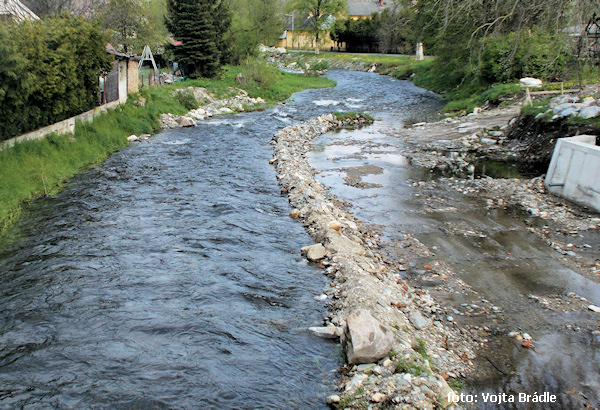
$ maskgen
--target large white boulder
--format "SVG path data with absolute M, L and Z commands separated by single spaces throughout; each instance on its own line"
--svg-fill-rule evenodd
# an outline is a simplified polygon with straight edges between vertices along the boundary
M 320 243 L 313 245 L 304 247 L 301 249 L 301 253 L 306 255 L 307 259 L 313 262 L 316 262 L 324 258 L 327 254 L 327 249 L 321 244 Z
M 524 78 L 520 78 L 520 85 L 526 87 L 530 88 L 531 87 L 542 87 L 543 82 L 539 79 L 528 77 Z
M 373 363 L 387 355 L 392 347 L 393 337 L 393 333 L 387 329 L 365 309 L 359 309 L 348 317 L 346 321 L 346 326 L 343 339 L 347 359 L 349 364 Z
M 196 125 L 196 121 L 192 118 L 186 116 L 182 116 L 176 119 L 177 124 L 182 127 L 192 127 Z
M 600 107 L 598 106 L 590 106 L 583 108 L 579 113 L 579 117 L 586 119 L 594 118 L 600 116 Z

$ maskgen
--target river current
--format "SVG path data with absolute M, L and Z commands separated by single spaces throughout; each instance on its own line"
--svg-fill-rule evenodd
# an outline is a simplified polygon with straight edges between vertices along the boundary
M 339 83 L 336 88 L 299 92 L 288 102 L 268 111 L 213 118 L 194 128 L 169 130 L 153 137 L 150 143 L 134 144 L 113 155 L 108 161 L 74 178 L 59 195 L 32 202 L 0 251 L 0 408 L 325 408 L 324 398 L 334 388 L 335 372 L 341 363 L 339 344 L 313 336 L 306 327 L 320 325 L 326 312 L 326 304 L 315 299 L 329 283 L 320 269 L 306 263 L 298 249 L 313 242 L 300 223 L 288 217 L 289 206 L 268 163 L 272 153 L 269 141 L 276 130 L 323 113 L 338 111 L 394 112 L 395 121 L 435 112 L 440 105 L 437 96 L 408 83 L 375 74 L 333 71 L 327 75 Z

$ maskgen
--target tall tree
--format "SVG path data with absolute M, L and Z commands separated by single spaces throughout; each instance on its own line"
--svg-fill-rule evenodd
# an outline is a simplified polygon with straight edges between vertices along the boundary
M 232 54 L 232 58 L 235 63 L 239 62 L 249 55 L 253 55 L 257 53 L 259 44 L 263 43 L 269 46 L 273 46 L 283 31 L 283 8 L 279 0 L 231 0 L 232 8 L 235 12 L 233 16 L 230 32 L 231 39 L 233 47 Z
M 139 41 L 138 40 L 144 37 L 142 34 L 146 29 L 148 21 L 144 14 L 144 11 L 140 0 L 110 0 L 103 5 L 100 11 L 100 16 L 103 23 L 104 27 L 113 31 L 112 40 L 114 47 L 121 47 L 124 52 L 132 51 Z
M 496 0 L 492 2 L 482 2 L 478 0 L 421 0 L 417 3 L 419 24 L 422 29 L 421 34 L 426 42 L 430 42 L 439 58 L 438 63 L 444 66 L 447 71 L 456 70 L 459 82 L 470 73 L 496 81 L 520 75 L 536 75 L 552 77 L 570 52 L 565 28 L 578 26 L 586 21 L 591 13 L 600 9 L 599 0 Z M 509 73 L 500 77 L 495 74 L 490 76 L 492 66 L 499 73 Z M 538 59 L 535 64 L 529 64 L 532 58 Z
M 300 16 L 308 18 L 310 29 L 315 39 L 316 51 L 318 54 L 319 48 L 319 41 L 323 33 L 331 29 L 337 17 L 345 12 L 347 4 L 347 0 L 291 0 L 288 4 L 288 8 L 293 11 L 297 12 Z
M 165 21 L 167 27 L 177 41 L 181 41 L 181 44 L 173 48 L 174 55 L 186 68 L 188 74 L 191 78 L 204 77 L 213 77 L 217 75 L 222 64 L 222 54 L 227 51 L 227 43 L 224 38 L 231 22 L 231 16 L 227 2 L 223 0 L 212 1 L 208 0 L 167 0 L 167 15 Z

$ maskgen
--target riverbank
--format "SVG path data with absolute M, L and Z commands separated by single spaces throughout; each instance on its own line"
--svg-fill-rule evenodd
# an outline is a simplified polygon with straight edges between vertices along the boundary
M 379 252 L 379 236 L 351 215 L 346 204 L 315 179 L 315 173 L 306 158 L 313 139 L 325 133 L 342 127 L 363 125 L 366 121 L 360 117 L 356 119 L 340 120 L 331 115 L 325 115 L 297 126 L 289 127 L 275 134 L 273 163 L 277 171 L 279 181 L 292 207 L 290 217 L 301 220 L 318 244 L 301 249 L 307 258 L 324 269 L 332 281 L 329 290 L 318 298 L 329 301 L 331 312 L 324 327 L 312 329 L 318 334 L 341 339 L 348 364 L 344 367 L 340 393 L 329 397 L 327 402 L 338 408 L 363 408 L 370 405 L 379 407 L 392 406 L 422 409 L 451 406 L 449 399 L 454 392 L 447 383 L 456 385 L 459 377 L 468 373 L 472 366 L 474 345 L 472 339 L 459 328 L 440 317 L 441 309 L 425 290 L 411 288 L 401 276 L 398 266 L 384 259 Z
M 159 88 L 142 89 L 138 95 L 131 95 L 128 102 L 95 119 L 93 123 L 77 125 L 74 135 L 51 135 L 42 140 L 24 143 L 0 152 L 0 235 L 16 221 L 24 204 L 33 199 L 54 194 L 59 191 L 70 178 L 88 168 L 104 161 L 113 153 L 130 143 L 127 137 L 152 134 L 161 131 L 160 115 L 168 113 L 183 116 L 190 111 L 210 102 L 231 100 L 243 91 L 251 98 L 261 98 L 264 104 L 255 105 L 253 109 L 263 109 L 267 106 L 286 99 L 294 92 L 309 88 L 329 87 L 335 84 L 327 79 L 280 72 L 272 68 L 260 71 L 261 75 L 268 76 L 269 81 L 261 83 L 254 79 L 251 72 L 245 67 L 227 67 L 222 77 L 217 79 L 189 81 Z M 186 87 L 204 88 L 212 101 L 197 100 L 192 93 L 176 91 Z M 250 107 L 232 107 L 231 112 L 239 112 Z M 246 80 L 241 82 L 236 77 Z

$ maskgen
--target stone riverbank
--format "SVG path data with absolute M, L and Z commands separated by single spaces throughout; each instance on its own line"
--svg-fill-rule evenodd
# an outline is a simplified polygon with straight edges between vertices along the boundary
M 473 363 L 475 343 L 468 333 L 444 317 L 440 307 L 425 290 L 413 289 L 402 278 L 395 264 L 387 262 L 379 253 L 379 237 L 349 213 L 348 206 L 315 178 L 315 172 L 306 159 L 313 138 L 342 127 L 363 125 L 370 121 L 364 117 L 339 119 L 330 114 L 278 131 L 273 138 L 274 154 L 271 163 L 275 166 L 283 193 L 287 195 L 292 208 L 290 216 L 303 222 L 308 232 L 314 237 L 317 244 L 305 247 L 301 251 L 308 259 L 324 269 L 331 281 L 330 288 L 317 298 L 327 302 L 331 312 L 323 327 L 310 329 L 321 336 L 339 338 L 343 346 L 347 363 L 342 370 L 338 393 L 326 399 L 331 406 L 339 408 L 377 408 L 390 407 L 406 409 L 458 408 L 447 400 L 453 392 L 449 384 L 470 371 Z

